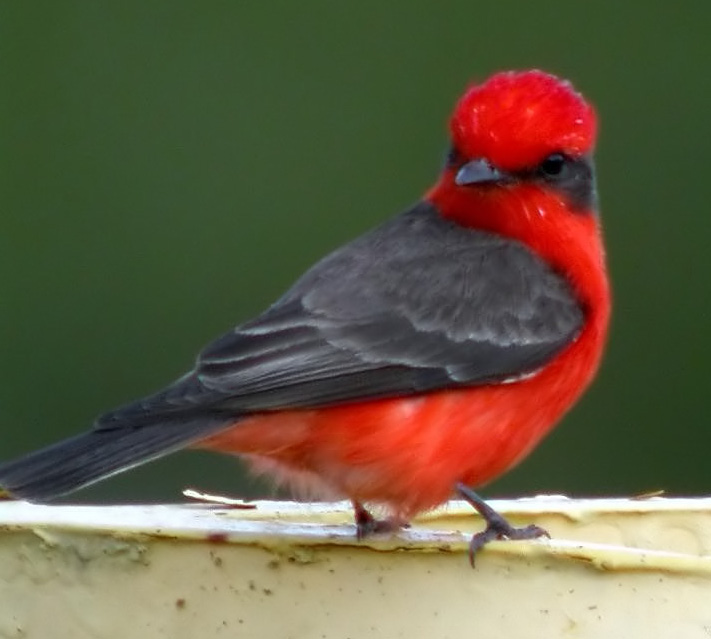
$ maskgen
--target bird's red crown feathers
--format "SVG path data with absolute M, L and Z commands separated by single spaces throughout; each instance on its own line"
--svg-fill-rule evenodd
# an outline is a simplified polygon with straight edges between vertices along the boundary
M 573 156 L 579 156 L 592 151 L 596 135 L 596 116 L 594 110 L 568 82 L 538 70 L 521 72 L 504 72 L 496 74 L 483 84 L 471 87 L 457 103 L 450 125 L 453 143 L 458 152 L 469 158 L 485 158 L 498 168 L 504 170 L 513 170 L 535 165 L 551 153 L 560 152 Z

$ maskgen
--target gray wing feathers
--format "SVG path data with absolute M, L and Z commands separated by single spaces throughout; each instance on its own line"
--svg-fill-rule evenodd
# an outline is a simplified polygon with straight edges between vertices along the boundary
M 583 314 L 566 281 L 522 244 L 481 232 L 463 229 L 442 219 L 429 205 L 421 205 L 326 257 L 311 269 L 270 310 L 209 346 L 197 360 L 196 374 L 204 387 L 229 396 L 231 405 L 240 406 L 239 398 L 249 398 L 250 409 L 259 408 L 258 394 L 267 393 L 270 399 L 262 408 L 279 408 L 279 389 L 290 388 L 285 405 L 319 405 L 334 398 L 357 399 L 364 390 L 381 395 L 406 393 L 441 386 L 480 383 L 525 373 L 541 365 L 573 339 L 583 325 Z M 363 373 L 372 376 L 372 384 L 349 386 Z M 393 368 L 399 372 L 400 383 L 393 380 Z M 337 392 L 327 386 L 346 385 Z M 295 389 L 303 384 L 303 397 Z
M 197 410 L 235 414 L 251 411 L 303 407 L 491 382 L 519 376 L 539 368 L 575 338 L 583 324 L 584 315 L 567 282 L 521 243 L 482 232 L 465 229 L 441 218 L 431 205 L 423 203 L 329 255 L 304 274 L 270 309 L 215 341 L 200 354 L 193 371 L 162 392 L 103 417 L 97 425 L 101 428 L 143 416 Z

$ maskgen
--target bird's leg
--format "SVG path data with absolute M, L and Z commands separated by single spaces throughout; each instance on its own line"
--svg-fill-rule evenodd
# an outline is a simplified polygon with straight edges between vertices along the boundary
M 503 539 L 520 540 L 528 540 L 543 537 L 550 537 L 549 533 L 544 529 L 534 524 L 519 528 L 514 527 L 500 514 L 491 507 L 475 492 L 463 484 L 458 482 L 456 489 L 460 496 L 477 510 L 487 523 L 485 530 L 474 535 L 471 540 L 469 548 L 469 557 L 472 567 L 474 566 L 476 553 L 485 545 L 491 541 Z
M 396 517 L 381 520 L 376 518 L 360 503 L 356 501 L 352 501 L 356 526 L 356 536 L 359 541 L 373 534 L 382 533 L 394 533 L 405 527 L 409 524 L 405 521 Z

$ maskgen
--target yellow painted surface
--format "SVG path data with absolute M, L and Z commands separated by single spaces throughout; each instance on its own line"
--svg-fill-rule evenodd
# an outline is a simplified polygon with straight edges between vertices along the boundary
M 252 511 L 200 506 L 131 506 L 97 507 L 35 506 L 19 502 L 0 503 L 0 637 L 70 639 L 239 637 L 244 638 L 416 638 L 621 637 L 711 638 L 711 500 L 610 500 L 578 501 L 556 498 L 491 503 L 517 523 L 536 523 L 548 528 L 554 539 L 529 542 L 495 542 L 482 551 L 473 570 L 466 555 L 468 536 L 482 524 L 466 505 L 454 502 L 400 534 L 356 543 L 348 509 L 344 504 L 320 506 L 260 501 Z

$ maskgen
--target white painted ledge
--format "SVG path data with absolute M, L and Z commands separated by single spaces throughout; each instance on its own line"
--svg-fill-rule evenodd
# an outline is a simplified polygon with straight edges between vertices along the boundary
M 357 543 L 348 504 L 299 504 L 288 502 L 256 502 L 253 511 L 199 505 L 119 506 L 41 506 L 18 502 L 0 502 L 0 638 L 63 639 L 163 638 L 182 639 L 225 637 L 281 639 L 441 638 L 624 637 L 711 638 L 711 499 L 571 500 L 558 496 L 490 503 L 516 523 L 536 523 L 550 530 L 553 540 L 491 543 L 478 555 L 476 570 L 468 565 L 467 546 L 470 533 L 481 528 L 481 521 L 466 504 L 457 501 L 419 519 L 410 530 Z

